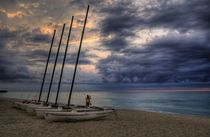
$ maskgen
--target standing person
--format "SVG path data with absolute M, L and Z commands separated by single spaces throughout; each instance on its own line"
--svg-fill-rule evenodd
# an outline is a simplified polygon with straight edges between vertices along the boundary
M 91 104 L 91 100 L 90 102 L 91 98 L 91 97 L 92 96 L 88 95 L 86 97 L 86 105 L 88 108 Z

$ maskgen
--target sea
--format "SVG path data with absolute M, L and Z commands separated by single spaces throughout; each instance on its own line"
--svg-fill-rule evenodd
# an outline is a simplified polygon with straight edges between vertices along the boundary
M 182 83 L 177 84 L 172 83 L 162 84 L 158 83 L 154 84 L 140 84 L 118 83 L 76 83 L 72 92 L 71 103 L 74 104 L 85 105 L 85 98 L 87 94 L 91 96 L 92 105 L 99 106 L 113 107 L 118 109 L 141 110 L 151 112 L 157 112 L 161 113 L 174 114 L 189 115 L 210 117 L 210 83 L 203 84 L 199 83 Z M 11 85 L 7 93 L 1 93 L 0 96 L 12 98 L 25 99 L 37 99 L 39 94 L 40 84 L 31 84 L 31 87 L 29 83 L 24 84 L 16 83 L 16 85 Z M 58 102 L 61 103 L 67 104 L 69 95 L 70 84 L 63 84 L 59 93 Z M 56 94 L 57 84 L 53 84 L 52 91 L 49 98 L 50 102 L 54 102 Z M 46 97 L 49 85 L 45 84 L 42 95 L 41 100 L 46 100 Z M 3 84 L 8 88 L 7 84 Z

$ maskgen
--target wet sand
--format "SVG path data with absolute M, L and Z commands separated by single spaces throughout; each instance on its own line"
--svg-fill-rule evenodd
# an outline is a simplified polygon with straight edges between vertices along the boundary
M 148 112 L 128 110 L 117 110 L 118 118 L 113 115 L 103 120 L 98 121 L 70 122 L 63 122 L 49 123 L 43 119 L 39 119 L 34 116 L 32 116 L 25 112 L 12 107 L 12 101 L 15 101 L 10 99 L 0 98 L 0 136 L 3 137 L 210 137 L 210 118 L 202 117 L 189 116 L 175 115 L 154 113 Z

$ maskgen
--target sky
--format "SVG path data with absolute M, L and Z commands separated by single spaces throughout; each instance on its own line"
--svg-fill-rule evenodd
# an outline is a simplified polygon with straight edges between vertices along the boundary
M 55 82 L 58 81 L 69 27 L 71 18 L 74 14 L 75 19 L 73 24 L 72 33 L 70 40 L 68 53 L 64 71 L 63 83 L 68 83 L 71 81 L 83 25 L 86 10 L 88 3 L 90 6 L 90 10 L 80 57 L 78 71 L 76 78 L 76 82 L 95 83 L 101 82 L 118 83 L 171 83 L 198 82 L 205 83 L 210 82 L 210 0 L 112 0 L 13 0 L 0 0 L 0 83 L 31 82 L 41 83 L 54 29 L 57 29 L 56 33 L 55 40 L 46 79 L 49 83 L 51 74 L 59 40 L 61 33 L 62 26 L 65 22 L 66 26 L 62 43 L 55 75 Z

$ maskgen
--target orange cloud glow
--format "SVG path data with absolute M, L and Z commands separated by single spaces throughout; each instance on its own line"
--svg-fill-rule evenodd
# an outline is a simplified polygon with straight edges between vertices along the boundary
M 49 34 L 53 33 L 53 31 L 54 29 L 50 27 L 46 26 L 42 27 L 41 28 L 41 32 L 45 34 Z
M 0 9 L 0 11 L 6 14 L 8 18 L 16 18 L 14 17 L 22 18 L 23 17 L 27 15 L 21 11 L 13 12 L 7 12 L 6 10 L 2 9 Z
M 80 65 L 80 69 L 84 72 L 89 73 L 95 73 L 96 72 L 96 68 L 95 65 Z
M 110 55 L 111 55 L 110 51 L 102 51 L 98 52 L 97 56 L 100 58 L 106 58 Z
M 95 34 L 92 33 L 92 34 L 88 32 L 87 31 L 84 37 L 83 42 L 84 45 L 88 43 L 94 43 L 99 41 L 100 39 L 99 35 Z M 80 39 L 80 35 L 82 34 L 78 33 L 78 37 L 74 39 L 72 39 L 70 43 L 75 45 L 79 45 Z M 92 46 L 95 44 L 91 45 Z
M 100 40 L 99 36 L 95 35 L 87 35 L 85 39 L 84 38 L 84 42 L 88 43 L 95 42 Z
M 54 30 L 59 26 L 52 23 L 47 23 L 49 24 L 45 24 L 45 25 L 40 27 L 42 33 L 47 34 L 52 34 Z

